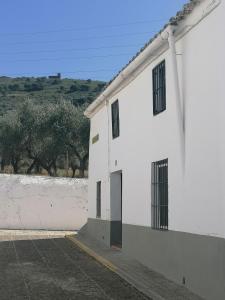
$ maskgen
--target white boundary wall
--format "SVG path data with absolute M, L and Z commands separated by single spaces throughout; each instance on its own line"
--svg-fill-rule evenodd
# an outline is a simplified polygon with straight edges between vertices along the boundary
M 33 229 L 56 230 L 76 230 L 81 228 L 87 221 L 87 197 L 88 187 L 86 179 L 58 178 L 53 178 L 38 176 L 10 175 L 0 174 L 0 229 Z

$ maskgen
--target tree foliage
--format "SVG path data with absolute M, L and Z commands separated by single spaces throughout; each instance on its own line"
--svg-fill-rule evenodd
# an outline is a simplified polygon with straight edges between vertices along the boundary
M 6 115 L 0 119 L 0 150 L 1 156 L 3 161 L 2 164 L 8 162 L 13 166 L 14 172 L 14 173 L 18 173 L 19 165 L 19 164 L 22 159 L 24 148 L 24 138 L 23 134 L 24 134 L 17 114 L 13 112 L 11 112 Z
M 17 110 L 12 113 L 8 113 L 0 119 L 0 155 L 2 159 L 3 165 L 8 161 L 12 165 L 15 173 L 19 173 L 20 162 L 24 161 L 28 162 L 27 173 L 30 173 L 41 168 L 45 169 L 51 177 L 57 175 L 57 165 L 63 161 L 65 165 L 68 158 L 70 165 L 80 170 L 81 177 L 84 175 L 84 171 L 87 167 L 88 155 L 89 131 L 89 120 L 83 116 L 84 106 L 75 106 L 71 103 L 67 101 L 61 101 L 56 104 L 35 105 L 30 101 L 26 101 L 19 106 Z

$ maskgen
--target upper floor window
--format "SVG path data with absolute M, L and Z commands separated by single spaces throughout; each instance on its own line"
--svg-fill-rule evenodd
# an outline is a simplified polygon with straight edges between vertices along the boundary
M 156 115 L 165 110 L 166 110 L 166 71 L 165 60 L 164 60 L 154 68 L 152 72 L 153 84 L 153 114 Z
M 112 135 L 113 139 L 119 136 L 120 135 L 119 118 L 119 103 L 117 99 L 114 103 L 113 102 L 111 106 L 112 118 Z

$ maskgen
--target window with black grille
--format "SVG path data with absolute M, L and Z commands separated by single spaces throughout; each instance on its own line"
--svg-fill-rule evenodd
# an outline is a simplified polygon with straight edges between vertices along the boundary
M 152 173 L 151 175 L 152 184 L 151 210 L 151 216 L 152 228 L 155 229 L 164 230 L 168 230 L 168 159 L 167 159 L 155 162 L 152 163 Z
M 119 136 L 120 135 L 119 118 L 119 103 L 117 99 L 114 103 L 113 102 L 111 106 L 112 118 L 112 135 L 113 139 Z
M 96 216 L 97 218 L 101 218 L 101 181 L 97 182 L 96 201 L 97 199 L 96 203 Z
M 165 110 L 166 110 L 166 71 L 165 60 L 164 60 L 154 68 L 152 72 L 153 84 L 153 114 L 156 115 Z

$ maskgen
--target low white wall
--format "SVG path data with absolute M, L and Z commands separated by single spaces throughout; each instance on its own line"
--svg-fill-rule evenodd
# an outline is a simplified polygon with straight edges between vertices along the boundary
M 57 230 L 76 230 L 81 228 L 87 221 L 87 197 L 88 187 L 86 179 L 58 178 L 53 178 L 38 176 L 10 175 L 0 174 L 0 229 L 34 229 Z

